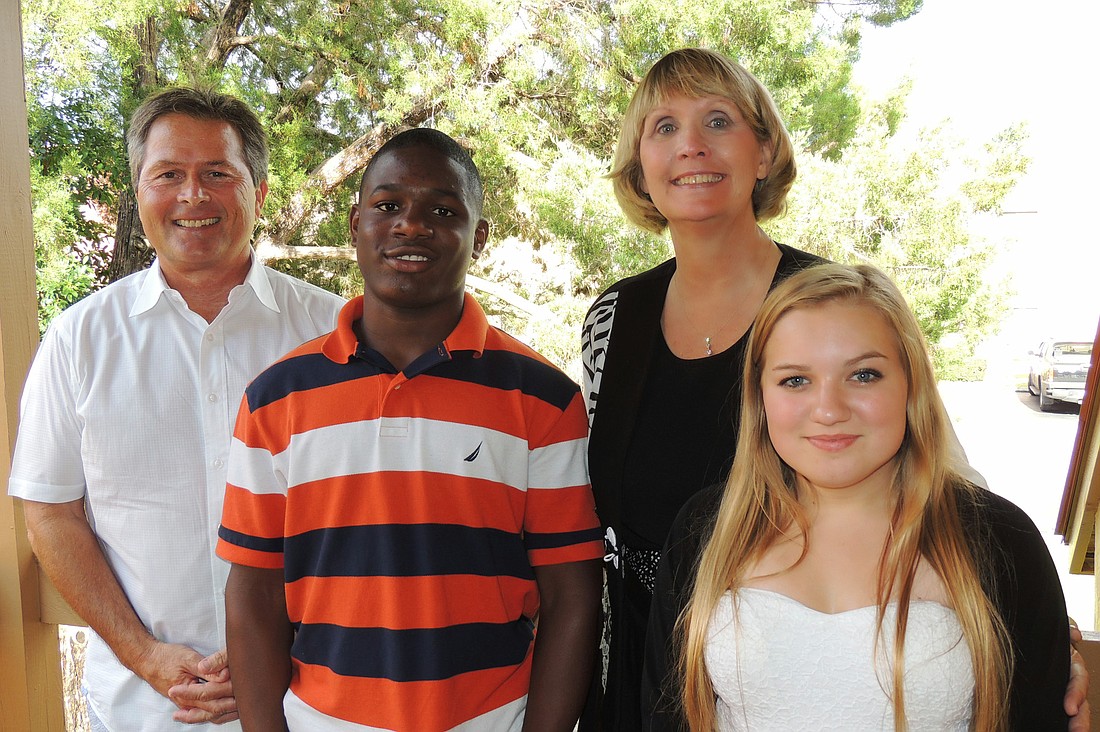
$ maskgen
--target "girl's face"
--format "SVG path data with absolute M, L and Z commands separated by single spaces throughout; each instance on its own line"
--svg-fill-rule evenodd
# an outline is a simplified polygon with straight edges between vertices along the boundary
M 748 216 L 754 219 L 751 198 L 755 182 L 766 177 L 770 169 L 771 153 L 770 146 L 758 140 L 732 101 L 720 96 L 690 97 L 675 94 L 646 114 L 639 144 L 639 156 L 644 178 L 644 187 L 654 205 L 670 223 L 707 221 L 716 217 Z
M 896 455 L 905 436 L 908 383 L 895 333 L 882 315 L 865 305 L 840 300 L 793 310 L 781 316 L 764 348 L 761 387 L 770 439 L 778 455 L 808 483 L 819 491 L 845 489 L 876 490 L 889 488 Z

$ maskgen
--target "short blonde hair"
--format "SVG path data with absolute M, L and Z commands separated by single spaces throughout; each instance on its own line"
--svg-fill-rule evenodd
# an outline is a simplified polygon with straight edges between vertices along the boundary
M 656 208 L 644 190 L 639 148 L 645 116 L 673 95 L 683 95 L 693 98 L 712 95 L 723 97 L 734 103 L 760 142 L 770 144 L 773 153 L 769 175 L 755 186 L 752 197 L 755 219 L 762 221 L 780 215 L 785 209 L 786 196 L 796 177 L 793 146 L 778 110 L 769 93 L 755 77 L 736 62 L 718 53 L 704 49 L 687 48 L 670 52 L 653 65 L 637 88 L 626 110 L 610 174 L 615 194 L 624 213 L 631 222 L 648 231 L 661 234 L 667 226 L 667 220 Z

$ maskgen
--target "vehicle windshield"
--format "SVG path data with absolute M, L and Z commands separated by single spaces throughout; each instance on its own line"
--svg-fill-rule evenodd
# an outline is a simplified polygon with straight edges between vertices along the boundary
M 1092 351 L 1092 343 L 1080 342 L 1060 342 L 1054 344 L 1053 353 L 1053 358 L 1068 361 L 1077 361 L 1086 362 L 1090 359 Z

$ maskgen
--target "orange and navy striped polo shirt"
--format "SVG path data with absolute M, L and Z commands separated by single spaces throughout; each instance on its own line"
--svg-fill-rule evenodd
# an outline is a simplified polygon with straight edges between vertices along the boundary
M 344 306 L 335 332 L 300 346 L 257 377 L 246 391 L 236 423 L 217 553 L 232 563 L 284 570 L 288 615 L 296 631 L 291 653 L 294 671 L 285 707 L 291 722 L 295 705 L 307 711 L 310 729 L 448 730 L 472 720 L 476 729 L 509 729 L 522 714 L 528 684 L 539 595 L 532 567 L 600 558 L 604 552 L 586 469 L 587 420 L 578 387 L 540 355 L 488 323 L 480 306 L 467 294 L 460 323 L 445 341 L 398 373 L 381 354 L 359 343 L 351 327 L 364 310 L 361 296 Z

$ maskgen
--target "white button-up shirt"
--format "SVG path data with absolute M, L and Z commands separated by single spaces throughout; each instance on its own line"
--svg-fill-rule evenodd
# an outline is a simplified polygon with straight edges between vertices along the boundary
M 142 622 L 158 640 L 186 645 L 206 656 L 225 646 L 224 589 L 229 566 L 214 556 L 226 480 L 226 463 L 236 415 L 246 384 L 265 367 L 298 344 L 334 329 L 342 298 L 255 263 L 255 257 L 246 281 L 231 291 L 228 304 L 210 324 L 189 309 L 179 292 L 169 288 L 158 265 L 118 281 L 69 308 L 52 323 L 31 366 L 22 397 L 21 419 L 8 489 L 11 495 L 40 502 L 61 503 L 84 498 L 90 521 L 110 565 Z M 85 662 L 85 682 L 94 713 L 112 730 L 150 732 L 234 729 L 235 725 L 183 725 L 170 719 L 176 707 L 120 664 L 103 641 L 92 634 Z

